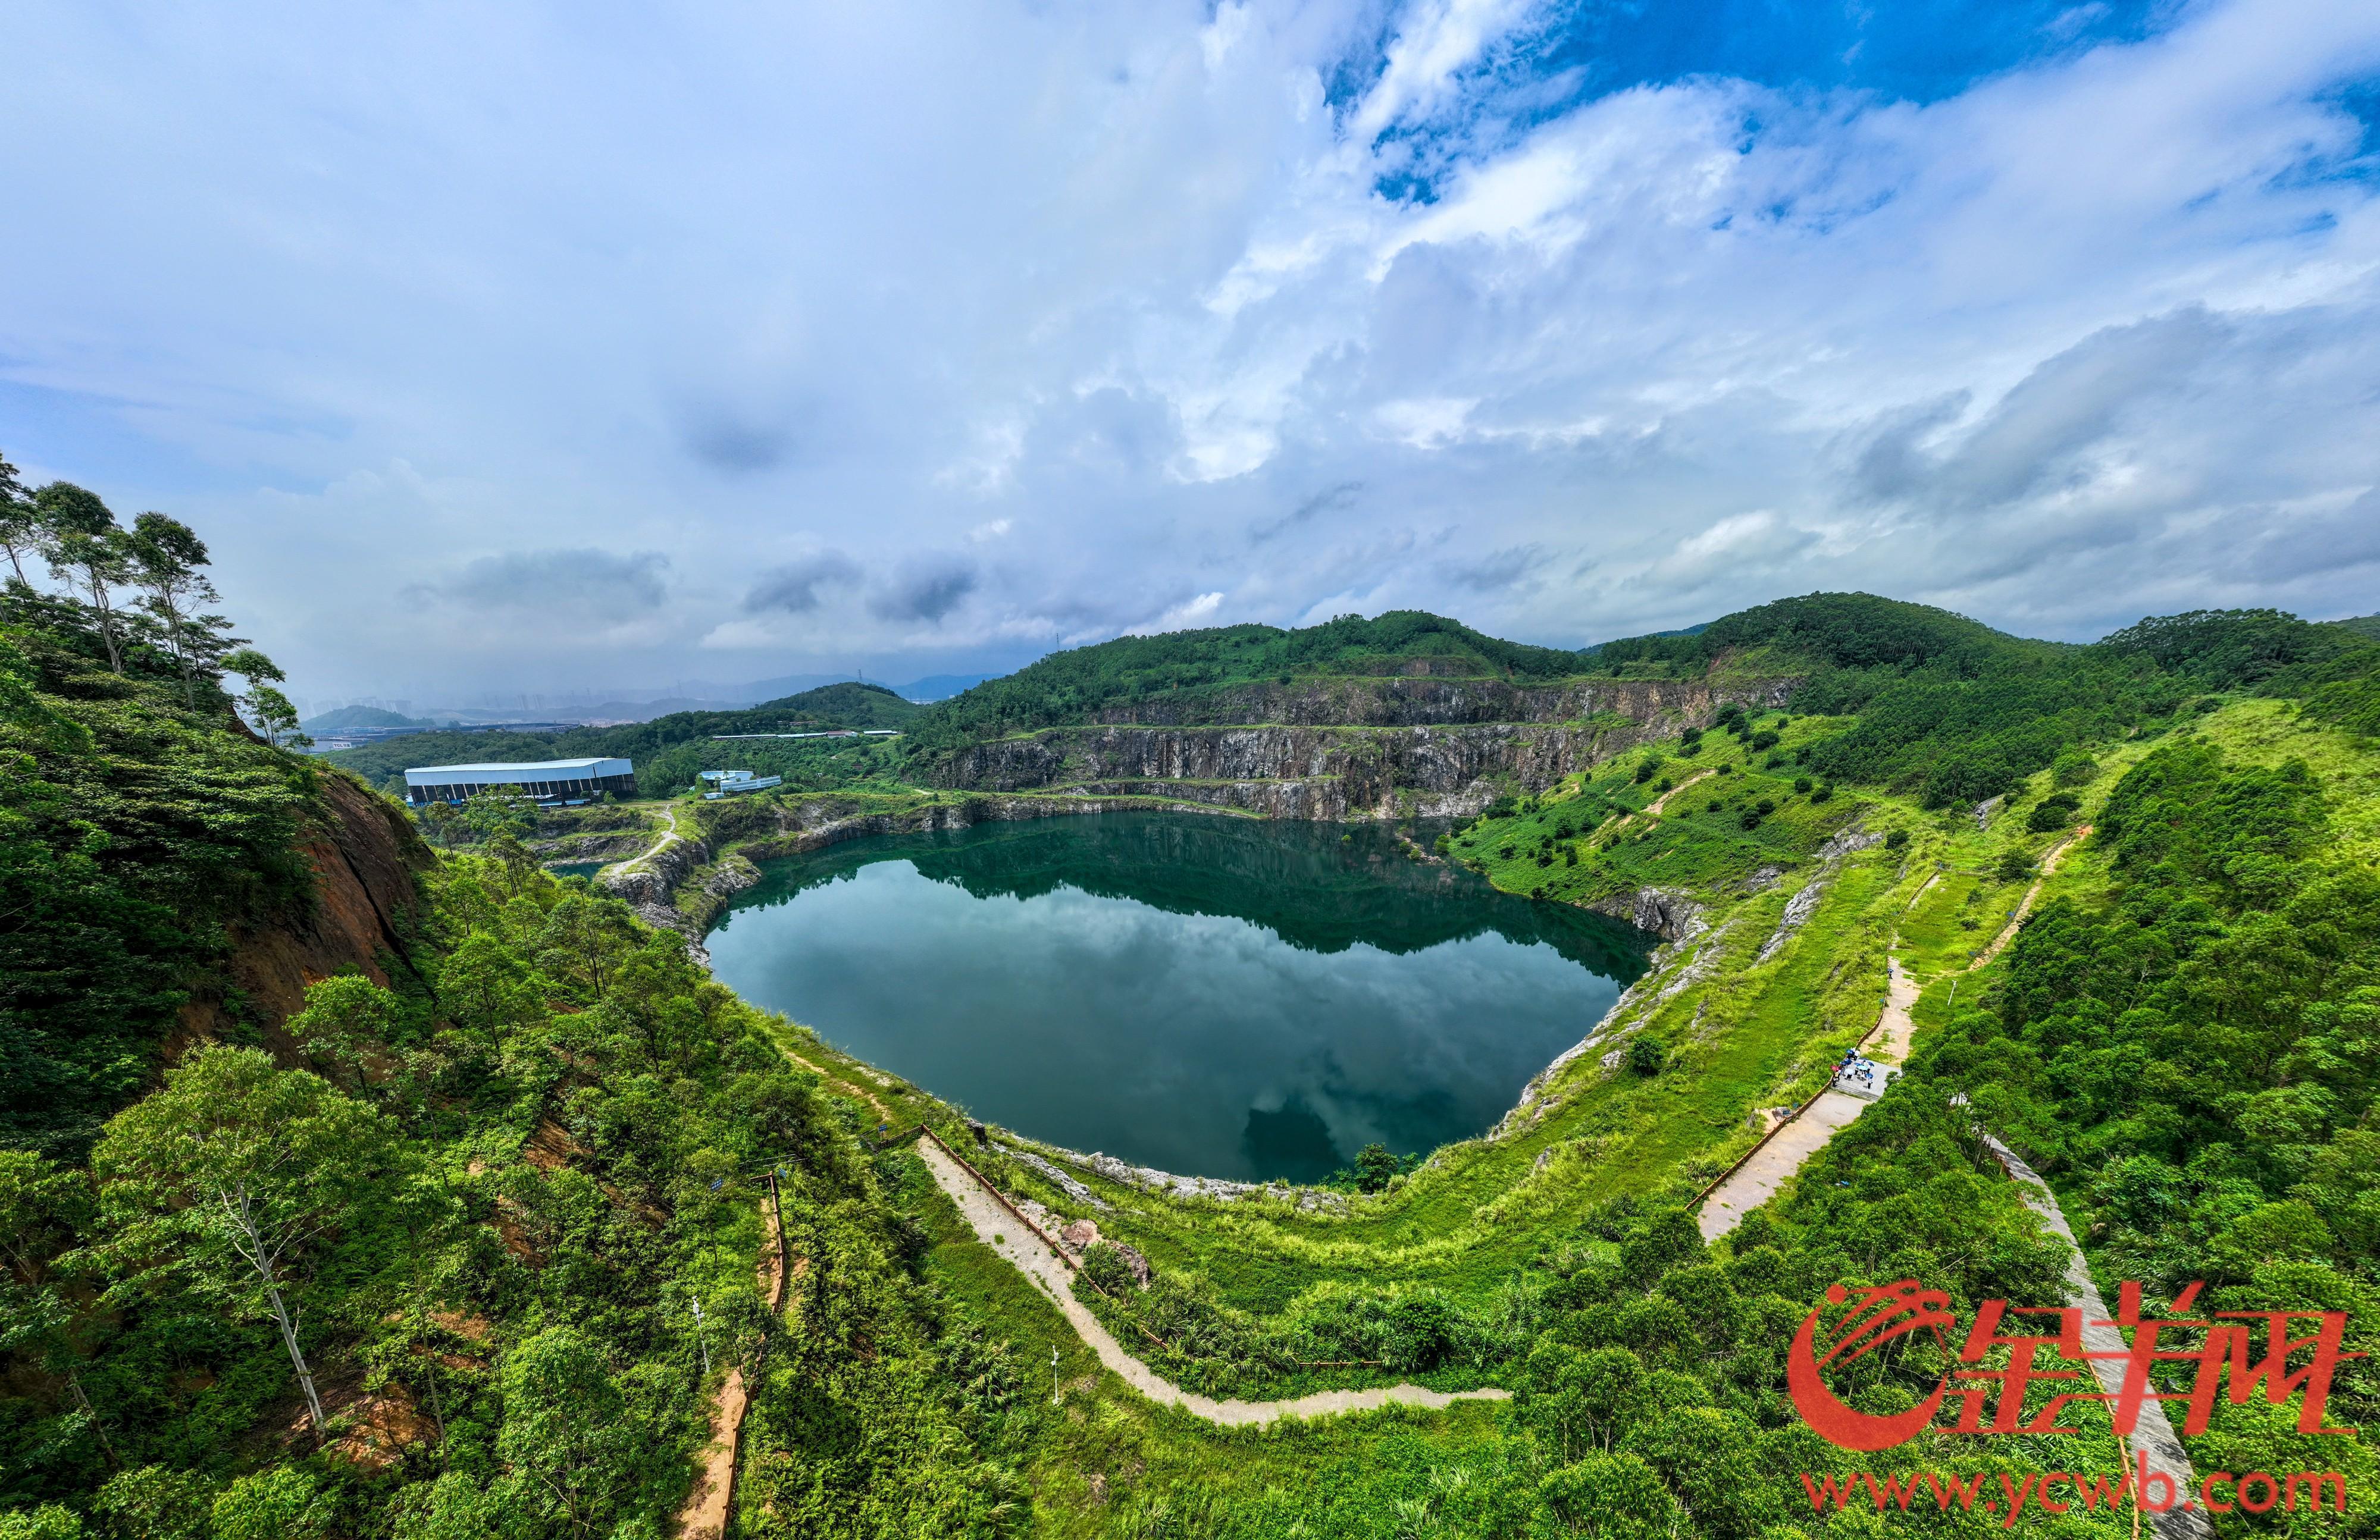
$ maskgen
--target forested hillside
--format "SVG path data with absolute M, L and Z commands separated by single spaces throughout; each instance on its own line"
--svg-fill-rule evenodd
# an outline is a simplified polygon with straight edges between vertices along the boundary
M 408 766 L 603 756 L 631 758 L 642 795 L 663 796 L 687 790 L 703 769 L 740 768 L 783 776 L 795 788 L 825 790 L 867 780 L 894 754 L 882 744 L 840 740 L 715 741 L 722 735 L 905 728 L 925 709 L 878 685 L 844 681 L 738 711 L 677 713 L 639 723 L 546 734 L 521 734 L 492 730 L 408 734 L 322 757 L 375 786 L 402 795 L 402 770 Z
M 997 1529 L 1018 1498 L 986 1405 L 981 1351 L 914 1280 L 917 1237 L 878 1195 L 853 1111 L 778 1051 L 775 1025 L 702 976 L 676 937 L 649 931 L 617 901 L 545 877 L 516 841 L 437 861 L 370 795 L 249 731 L 235 705 L 275 736 L 295 727 L 268 663 L 207 613 L 203 543 L 152 515 L 127 529 L 90 493 L 55 485 L 24 496 L 0 487 L 8 565 L 0 612 L 0 1534 L 14 1540 L 302 1540 L 395 1535 L 415 1540 L 668 1535 L 692 1485 L 722 1376 L 740 1370 L 810 1421 L 771 1437 L 820 1456 L 787 1510 L 789 1533 L 967 1534 Z M 344 932 L 322 912 L 363 893 L 349 863 L 374 860 L 405 888 L 389 919 L 286 1013 L 222 988 L 249 950 L 322 959 L 317 943 Z M 833 1304 L 806 1317 L 795 1352 L 763 1356 L 761 1195 L 774 1171 L 791 1254 Z M 844 1427 L 878 1428 L 869 1460 L 834 1465 Z M 963 1387 L 941 1370 L 953 1360 L 979 1365 Z
M 1618 755 L 1504 790 L 1414 858 L 1461 861 L 1516 894 L 1631 915 L 1667 941 L 1588 1046 L 1548 1067 L 1498 1129 L 1434 1152 L 1372 1152 L 1330 1193 L 1188 1199 L 993 1128 L 747 1005 L 605 891 L 552 877 L 501 826 L 468 853 L 429 851 L 399 809 L 286 744 L 298 728 L 273 666 L 212 613 L 204 542 L 158 514 L 125 525 L 84 489 L 0 491 L 0 1540 L 551 1540 L 675 1533 L 733 1381 L 749 1394 L 731 1532 L 753 1536 L 1099 1535 L 1871 1540 L 1888 1527 L 1998 1534 L 2015 1514 L 1821 1501 L 1800 1477 L 1855 1465 L 1794 1413 L 1784 1349 L 1828 1287 L 1920 1277 L 1965 1321 L 1984 1299 L 2058 1300 L 2068 1258 L 1990 1152 L 1998 1138 L 2049 1178 L 2102 1284 L 2139 1280 L 2155 1307 L 2195 1281 L 2216 1311 L 2349 1311 L 2348 1352 L 2380 1348 L 2380 649 L 2352 628 L 2249 611 L 2148 619 L 2088 647 L 2040 644 L 1871 595 L 1815 595 L 1582 655 L 1512 647 L 1427 615 L 1134 639 L 1061 656 L 928 715 L 850 685 L 747 712 L 644 723 L 613 748 L 458 734 L 463 758 L 620 751 L 676 767 L 724 732 L 895 720 L 966 743 L 1179 693 L 1376 678 L 1474 685 L 1662 685 Z M 1241 1429 L 1160 1409 L 1105 1366 L 1013 1259 L 1026 1232 L 975 1229 L 915 1151 L 871 1136 L 896 1120 L 929 1122 L 1013 1197 L 1099 1227 L 1075 1296 L 1153 1371 L 1204 1394 L 1269 1397 L 1410 1381 L 1513 1397 Z M 1804 1106 L 1904 986 L 1914 1033 L 1904 1077 L 1723 1234 L 1695 1207 L 1787 1109 Z M 2342 1472 L 2350 1511 L 2224 1515 L 2221 1537 L 2362 1535 L 2380 1491 L 2371 1437 L 2303 1434 L 2270 1398 L 2232 1394 L 2188 1442 L 2200 1469 Z M 2117 1462 L 2105 1409 L 2080 1404 L 2077 1438 L 1924 1433 L 1888 1458 L 1902 1471 L 2017 1483 Z M 1919 1337 L 1846 1366 L 1837 1390 L 1874 1412 L 1910 1407 L 1953 1365 L 1953 1346 Z M 2054 1537 L 2132 1534 L 2136 1513 L 2080 1503 L 2022 1519 Z M 2368 1428 L 2380 1401 L 2362 1366 L 2333 1386 L 2329 1423 Z M 772 1192 L 792 1270 L 785 1309 L 764 1305 Z M 900 751 L 844 747 L 890 782 Z M 734 814 L 775 828 L 783 793 Z M 1757 677 L 1758 705 L 1710 685 Z

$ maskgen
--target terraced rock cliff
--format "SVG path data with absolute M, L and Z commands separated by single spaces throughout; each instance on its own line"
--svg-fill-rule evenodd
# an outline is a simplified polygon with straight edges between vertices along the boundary
M 936 786 L 1004 793 L 1060 787 L 1099 794 L 1161 795 L 1293 818 L 1332 819 L 1404 815 L 1457 816 L 1475 812 L 1500 792 L 1536 790 L 1645 740 L 1707 722 L 1729 701 L 1755 708 L 1780 705 L 1797 681 L 1788 678 L 1718 685 L 1701 681 L 1571 681 L 1541 685 L 1476 678 L 1394 677 L 1245 687 L 1105 707 L 1097 724 L 1062 727 L 968 746 L 923 769 Z

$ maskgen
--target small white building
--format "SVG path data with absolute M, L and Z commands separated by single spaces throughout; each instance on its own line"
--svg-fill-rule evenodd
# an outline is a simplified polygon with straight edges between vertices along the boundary
M 499 787 L 509 787 L 537 801 L 566 805 L 589 800 L 603 792 L 631 797 L 637 794 L 632 760 L 617 758 L 588 758 L 539 762 L 496 762 L 407 769 L 407 803 L 419 806 L 436 801 L 458 802 Z
M 768 789 L 782 784 L 782 776 L 757 777 L 750 770 L 701 771 L 698 778 L 710 787 L 703 794 L 706 800 L 718 800 L 728 795 Z

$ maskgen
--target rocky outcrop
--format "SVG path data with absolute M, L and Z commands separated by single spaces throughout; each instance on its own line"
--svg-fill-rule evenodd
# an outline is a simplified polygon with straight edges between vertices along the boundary
M 1844 856 L 1881 843 L 1883 834 L 1863 832 L 1849 827 L 1831 837 L 1817 852 L 1818 868 L 1807 883 L 1789 899 L 1778 926 L 1755 956 L 1755 964 L 1767 962 L 1809 920 L 1832 883 Z
M 1397 727 L 1531 722 L 1579 722 L 1607 712 L 1646 722 L 1668 715 L 1701 721 L 1730 700 L 1752 709 L 1781 706 L 1799 678 L 1786 677 L 1716 686 L 1706 680 L 1632 680 L 1578 679 L 1536 683 L 1488 677 L 1444 677 L 1430 672 L 1447 660 L 1407 660 L 1404 666 L 1416 672 L 1391 676 L 1310 678 L 1114 703 L 1096 713 L 1098 726 L 1184 726 L 1252 725 Z
M 1257 1194 L 1294 1205 L 1301 1212 L 1344 1213 L 1348 1204 L 1344 1194 L 1325 1189 L 1293 1187 L 1281 1182 L 1247 1182 L 1224 1179 L 1181 1175 L 1135 1166 L 1102 1153 L 1086 1154 L 1036 1142 L 1033 1147 L 1045 1156 L 1060 1158 L 1109 1181 L 1171 1196 L 1197 1197 L 1230 1203 Z M 1003 1130 L 1002 1146 L 1014 1157 L 1026 1154 L 1022 1139 Z
M 641 912 L 648 908 L 666 908 L 673 903 L 675 892 L 687 877 L 711 860 L 711 849 L 703 840 L 673 831 L 664 833 L 644 855 L 598 874 L 600 885 Z
M 1028 1150 L 1010 1147 L 1005 1151 L 1013 1158 L 1035 1170 L 1074 1200 L 1097 1209 L 1105 1210 L 1111 1207 L 1081 1182 L 1044 1158 Z
M 233 1024 L 233 1000 L 269 1034 L 302 1006 L 306 988 L 342 971 L 358 970 L 383 987 L 412 967 L 412 940 L 422 909 L 416 878 L 432 860 L 405 815 L 382 797 L 339 773 L 325 773 L 308 835 L 299 848 L 311 871 L 311 892 L 301 909 L 267 925 L 234 926 L 220 981 L 201 986 L 181 1010 L 176 1038 L 220 1037 Z
M 1628 921 L 1640 929 L 1659 935 L 1672 944 L 1688 939 L 1699 930 L 1702 908 L 1678 891 L 1647 887 L 1596 901 L 1587 906 L 1597 912 Z
M 1723 703 L 1762 708 L 1781 704 L 1797 681 L 1783 678 L 1720 687 L 1703 681 L 1596 681 L 1530 686 L 1502 680 L 1427 678 L 1348 679 L 1260 686 L 1109 707 L 1093 725 L 1062 727 L 969 746 L 922 768 L 933 784 L 1007 793 L 1062 787 L 1112 793 L 1128 788 L 1286 817 L 1330 819 L 1404 815 L 1463 816 L 1476 812 L 1501 790 L 1540 788 L 1654 737 L 1708 721 Z
M 945 786 L 1011 792 L 1057 786 L 1172 795 L 1282 816 L 1332 820 L 1416 812 L 1451 816 L 1475 813 L 1501 790 L 1543 786 L 1635 745 L 1648 730 L 1635 723 L 1611 722 L 1592 726 L 1500 723 L 1473 727 L 1357 728 L 1248 727 L 1149 728 L 1142 727 L 1068 728 L 978 746 L 951 758 L 935 774 Z

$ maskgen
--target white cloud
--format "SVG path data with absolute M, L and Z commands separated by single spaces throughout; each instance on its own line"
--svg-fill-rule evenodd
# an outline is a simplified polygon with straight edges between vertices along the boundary
M 1418 604 L 1525 638 L 1572 645 L 1821 587 L 1869 587 L 2072 637 L 2162 607 L 2228 602 L 2367 610 L 2370 565 L 2324 562 L 2380 482 L 2380 203 L 2335 87 L 2380 69 L 2380 10 L 2305 0 L 2211 0 L 2147 41 L 2059 55 L 1924 106 L 1705 78 L 1620 90 L 1535 121 L 1481 106 L 1500 47 L 1545 17 L 1519 0 L 1256 0 L 1082 9 L 903 1 L 844 10 L 666 6 L 598 21 L 555 5 L 447 17 L 272 6 L 237 30 L 170 10 L 123 22 L 55 0 L 13 17 L 26 70 L 0 101 L 0 164 L 22 238 L 0 247 L 0 399 L 28 406 L 3 448 L 19 464 L 192 518 L 213 544 L 244 630 L 323 690 L 414 696 L 463 674 L 535 685 L 659 677 L 708 653 L 771 674 L 903 658 L 958 668 L 1161 624 L 1309 615 Z M 635 622 L 544 633 L 483 603 L 470 624 L 424 627 L 409 592 L 452 595 L 480 562 L 488 577 Z M 1430 201 L 1382 196 L 1422 137 L 1445 164 Z M 1378 67 L 1328 110 L 1320 83 L 1376 40 Z

